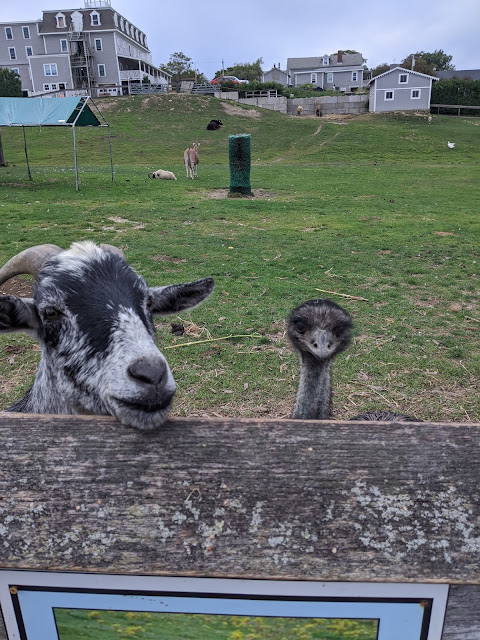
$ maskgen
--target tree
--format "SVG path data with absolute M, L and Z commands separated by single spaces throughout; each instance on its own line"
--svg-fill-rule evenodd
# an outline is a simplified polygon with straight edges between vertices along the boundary
M 20 76 L 15 72 L 9 69 L 5 68 L 0 68 L 0 97 L 22 97 L 22 89 Z
M 194 76 L 196 73 L 192 66 L 192 59 L 181 52 L 175 52 L 170 55 L 169 62 L 160 66 L 161 69 L 172 75 L 172 83 L 176 84 L 180 83 L 182 79 Z
M 0 68 L 0 97 L 22 97 L 22 90 L 20 76 L 15 72 L 6 68 Z M 0 134 L 0 166 L 7 166 L 7 163 L 5 162 L 2 143 Z
M 390 65 L 385 62 L 372 69 L 372 78 L 384 73 L 390 69 Z
M 414 70 L 429 75 L 435 75 L 434 71 L 449 70 L 453 70 L 456 68 L 451 63 L 452 57 L 440 49 L 433 52 L 418 51 L 415 53 L 409 54 L 402 62 L 400 66 L 404 68 L 411 69 L 412 67 L 412 57 L 415 58 Z
M 240 79 L 246 80 L 249 82 L 260 81 L 263 73 L 262 70 L 263 58 L 258 58 L 254 63 L 237 63 L 223 70 L 220 70 L 216 72 L 215 76 L 230 75 L 238 77 Z

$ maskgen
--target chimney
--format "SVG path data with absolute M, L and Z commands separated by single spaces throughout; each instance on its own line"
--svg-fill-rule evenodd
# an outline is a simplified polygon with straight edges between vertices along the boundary
M 343 50 L 338 50 L 337 59 L 337 63 L 340 64 L 342 63 Z

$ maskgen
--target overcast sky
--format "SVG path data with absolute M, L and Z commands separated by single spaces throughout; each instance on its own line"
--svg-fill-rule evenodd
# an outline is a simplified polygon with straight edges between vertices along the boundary
M 250 62 L 263 58 L 263 69 L 267 70 L 279 62 L 283 70 L 289 57 L 319 56 L 333 53 L 340 49 L 352 49 L 361 52 L 371 68 L 383 63 L 399 62 L 411 52 L 442 50 L 453 57 L 452 62 L 457 69 L 480 69 L 480 0 L 300 0 L 238 0 L 234 2 L 227 0 L 111 0 L 112 7 L 146 34 L 154 65 L 167 63 L 171 53 L 179 51 L 192 58 L 195 67 L 211 79 L 224 62 L 225 67 L 241 62 Z M 83 1 L 23 0 L 16 2 L 1 0 L 0 22 L 40 19 L 42 10 L 83 8 Z

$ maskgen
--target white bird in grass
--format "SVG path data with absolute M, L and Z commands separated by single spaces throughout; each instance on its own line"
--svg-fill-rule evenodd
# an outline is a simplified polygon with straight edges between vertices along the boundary
M 455 147 L 455 143 L 448 141 L 447 144 L 450 149 L 453 149 Z

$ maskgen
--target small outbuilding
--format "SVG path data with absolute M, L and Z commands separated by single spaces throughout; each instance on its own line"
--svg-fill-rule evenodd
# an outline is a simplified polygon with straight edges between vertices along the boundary
M 278 67 L 274 64 L 273 68 L 268 71 L 262 72 L 262 82 L 275 82 L 281 84 L 286 87 L 291 86 L 291 81 L 289 72 L 281 69 L 279 62 Z
M 438 80 L 438 78 L 400 67 L 396 67 L 371 79 L 368 83 L 370 89 L 369 102 L 369 112 L 405 111 L 412 110 L 426 110 L 430 109 L 431 94 L 433 81 Z

